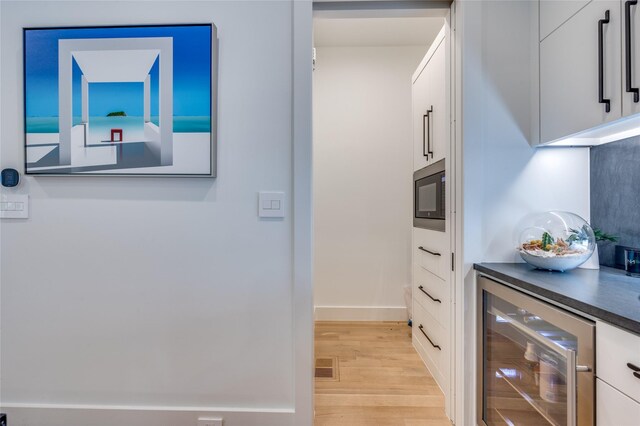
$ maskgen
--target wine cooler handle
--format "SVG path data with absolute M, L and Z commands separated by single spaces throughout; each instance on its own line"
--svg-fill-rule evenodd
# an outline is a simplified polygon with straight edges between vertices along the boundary
M 566 383 L 567 393 L 566 391 L 567 399 L 567 426 L 576 426 L 577 412 L 577 377 L 576 354 L 575 350 L 567 350 L 567 376 Z

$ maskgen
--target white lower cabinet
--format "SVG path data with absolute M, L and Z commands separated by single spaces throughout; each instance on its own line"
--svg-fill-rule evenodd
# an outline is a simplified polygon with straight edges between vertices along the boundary
M 603 322 L 597 322 L 596 329 L 596 358 L 597 362 L 596 375 L 600 378 L 625 394 L 640 402 L 640 336 L 628 332 Z M 640 425 L 640 418 L 638 418 L 638 425 Z
M 640 426 L 640 336 L 603 322 L 596 322 L 596 410 L 597 426 Z
M 449 388 L 450 374 L 449 370 L 451 349 L 450 346 L 449 331 L 442 326 L 430 313 L 414 300 L 413 307 L 412 333 L 414 346 L 420 356 L 425 363 L 431 374 L 442 390 L 445 396 L 446 401 L 449 396 Z
M 418 228 L 413 228 L 413 250 L 412 327 L 413 345 L 433 377 L 444 393 L 445 399 L 445 408 L 447 415 L 451 417 L 451 385 L 452 375 L 451 371 L 452 343 L 452 320 L 451 259 L 450 236 L 449 232 L 442 232 Z
M 441 326 L 448 328 L 450 321 L 450 287 L 445 281 L 422 268 L 416 265 L 414 268 L 414 288 L 413 286 L 414 301 L 431 314 Z
M 640 403 L 637 402 L 600 379 L 596 379 L 596 421 L 597 426 L 638 426 L 640 423 Z M 600 360 L 602 364 L 606 360 Z
M 418 265 L 435 275 L 443 279 L 447 280 L 450 274 L 451 268 L 451 258 L 450 251 L 449 233 L 418 228 L 414 228 L 413 233 L 413 258 L 414 264 Z

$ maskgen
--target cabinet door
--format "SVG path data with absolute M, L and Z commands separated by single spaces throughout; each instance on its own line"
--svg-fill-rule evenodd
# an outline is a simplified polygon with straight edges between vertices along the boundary
M 431 59 L 425 68 L 428 78 L 428 101 L 430 111 L 429 118 L 430 124 L 429 129 L 431 133 L 428 137 L 433 155 L 429 157 L 431 162 L 439 161 L 447 155 L 449 144 L 449 108 L 447 100 L 447 81 L 446 64 L 447 53 L 445 40 L 443 39 L 435 51 Z
M 429 156 L 427 155 L 427 113 L 428 83 L 428 79 L 424 69 L 419 77 L 414 81 L 412 89 L 413 113 L 413 136 L 414 158 L 414 171 L 425 167 L 429 162 Z
M 637 426 L 640 418 L 640 404 L 598 378 L 596 381 L 596 416 L 597 420 L 596 424 L 599 426 Z
M 607 360 L 597 364 L 597 376 L 630 397 L 640 401 L 640 336 L 628 332 L 603 322 L 597 322 L 596 344 L 597 360 Z
M 593 0 L 540 43 L 540 102 L 541 138 L 542 142 L 548 142 L 577 133 L 620 118 L 622 114 L 621 95 L 621 15 L 619 2 L 606 0 Z M 606 111 L 605 104 L 600 102 L 599 95 L 600 81 L 599 62 L 599 26 L 603 29 L 602 60 L 602 82 L 603 98 L 610 100 L 610 111 Z M 604 19 L 608 11 L 609 23 L 600 25 L 599 21 Z
M 541 0 L 539 3 L 539 32 L 540 40 L 542 40 L 567 21 L 576 13 L 585 6 L 592 0 Z
M 623 115 L 627 116 L 640 113 L 640 10 L 639 4 L 634 5 L 632 1 L 621 0 L 621 11 L 623 30 L 623 74 L 622 89 Z M 628 21 L 630 26 L 625 25 Z

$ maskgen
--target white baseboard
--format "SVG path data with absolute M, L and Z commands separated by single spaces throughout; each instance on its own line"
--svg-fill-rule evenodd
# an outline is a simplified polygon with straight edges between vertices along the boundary
M 318 321 L 408 321 L 407 309 L 403 306 L 396 307 L 378 306 L 369 307 L 355 306 L 315 306 L 315 320 Z
M 77 406 L 50 404 L 1 404 L 0 410 L 7 414 L 8 424 L 12 426 L 164 426 L 196 426 L 199 417 L 218 419 L 223 419 L 223 426 L 293 426 L 294 409 L 255 409 L 188 407 L 161 407 Z

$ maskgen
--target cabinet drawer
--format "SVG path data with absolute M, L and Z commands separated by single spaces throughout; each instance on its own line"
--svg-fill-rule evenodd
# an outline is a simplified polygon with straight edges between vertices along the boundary
M 637 426 L 640 418 L 640 403 L 638 403 L 601 380 L 597 378 L 596 383 L 596 391 L 597 397 L 596 410 L 597 426 Z
M 448 362 L 449 353 L 448 334 L 446 330 L 439 324 L 431 314 L 426 311 L 419 304 L 414 303 L 413 307 L 414 311 L 412 324 L 413 330 L 413 334 L 420 345 L 435 367 L 439 372 L 443 372 L 447 370 L 445 367 Z
M 417 302 L 428 312 L 444 327 L 449 326 L 450 304 L 450 290 L 448 284 L 443 280 L 419 266 L 414 266 L 414 274 L 413 299 Z
M 596 375 L 606 382 L 640 403 L 640 336 L 622 330 L 602 322 L 597 322 L 596 329 Z M 634 376 L 634 370 L 627 365 L 630 364 L 639 369 Z
M 414 228 L 414 264 L 422 267 L 437 276 L 447 281 L 449 276 L 450 266 L 450 256 L 448 236 L 447 233 L 422 229 L 418 228 Z

